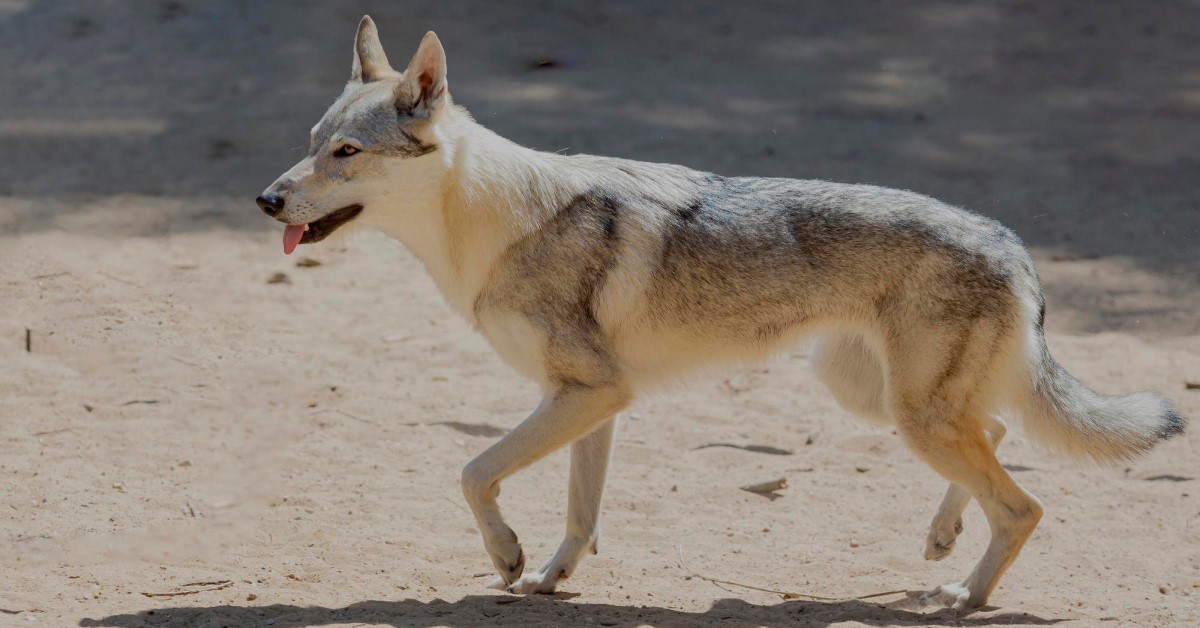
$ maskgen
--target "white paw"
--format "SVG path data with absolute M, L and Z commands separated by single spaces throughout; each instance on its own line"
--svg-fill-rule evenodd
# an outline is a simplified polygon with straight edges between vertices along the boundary
M 920 603 L 927 605 L 940 605 L 958 612 L 966 611 L 971 609 L 970 600 L 970 590 L 962 584 L 946 584 L 938 587 L 920 596 Z
M 540 570 L 531 574 L 524 575 L 504 589 L 509 592 L 522 595 L 533 594 L 553 594 L 558 583 L 564 576 L 563 570 L 556 569 L 552 571 L 544 571 Z
M 503 583 L 511 583 L 516 581 L 523 573 L 525 566 L 525 556 L 516 535 L 509 528 L 505 527 L 501 534 L 495 536 L 496 540 L 490 543 L 485 538 L 485 546 Z
M 595 536 L 568 536 L 562 542 L 552 558 L 535 572 L 510 580 L 508 585 L 502 588 L 509 592 L 519 594 L 550 594 L 554 592 L 558 583 L 570 577 L 588 552 L 595 553 Z
M 957 537 L 963 530 L 962 518 L 957 518 L 952 524 L 943 523 L 935 519 L 927 536 L 924 558 L 928 560 L 941 560 L 950 555 L 954 548 Z

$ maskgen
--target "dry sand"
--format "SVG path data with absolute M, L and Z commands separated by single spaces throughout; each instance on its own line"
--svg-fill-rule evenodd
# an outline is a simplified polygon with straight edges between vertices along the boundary
M 940 563 L 921 560 L 925 531 L 945 485 L 886 431 L 842 412 L 809 372 L 802 347 L 763 366 L 730 371 L 639 402 L 621 424 L 599 550 L 554 597 L 517 598 L 483 588 L 490 565 L 459 490 L 460 466 L 522 419 L 537 400 L 536 389 L 509 371 L 442 301 L 418 264 L 395 243 L 370 233 L 281 255 L 279 231 L 257 215 L 250 199 L 283 169 L 346 75 L 353 22 L 369 8 L 398 64 L 423 30 L 437 28 L 450 53 L 452 88 L 484 123 L 538 147 L 674 161 L 718 171 L 869 181 L 918 189 L 1002 218 L 1029 241 L 1048 289 L 1050 348 L 1062 363 L 1100 392 L 1156 389 L 1199 417 L 1200 333 L 1195 175 L 1200 138 L 1199 9 L 1182 3 L 1060 3 L 1053 10 L 1015 1 L 986 6 L 914 2 L 883 17 L 837 3 L 735 7 L 706 3 L 500 8 L 500 3 L 346 4 L 5 2 L 0 2 L 0 85 L 0 211 L 0 625 L 182 626 L 935 625 L 1023 624 L 1185 626 L 1200 623 L 1200 437 L 1195 429 L 1134 464 L 1105 469 L 1078 465 L 1041 450 L 1015 430 L 999 452 L 1017 479 L 1047 504 L 1043 522 L 985 610 L 965 618 L 914 606 L 902 593 L 864 601 L 807 601 L 706 581 L 692 572 L 761 587 L 834 598 L 936 586 L 964 576 L 986 545 L 986 523 L 973 505 L 954 555 Z M 550 556 L 564 527 L 566 456 L 562 451 L 505 482 L 501 501 L 534 566 Z M 773 500 L 737 488 L 779 476 L 790 484 Z M 564 64 L 542 72 L 528 67 L 543 56 Z

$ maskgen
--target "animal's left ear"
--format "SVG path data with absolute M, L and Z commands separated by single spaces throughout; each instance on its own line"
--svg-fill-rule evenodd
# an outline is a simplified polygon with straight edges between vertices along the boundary
M 423 38 L 418 49 L 404 73 L 404 78 L 409 87 L 412 100 L 411 109 L 414 115 L 423 116 L 431 114 L 443 105 L 446 99 L 447 84 L 446 77 L 447 70 L 444 50 L 436 34 L 430 30 Z

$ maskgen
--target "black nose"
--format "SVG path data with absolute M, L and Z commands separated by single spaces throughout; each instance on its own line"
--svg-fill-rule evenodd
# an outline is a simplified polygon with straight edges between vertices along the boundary
M 263 212 L 269 216 L 275 216 L 284 206 L 284 200 L 281 196 L 274 194 L 267 194 L 257 197 L 256 202 Z

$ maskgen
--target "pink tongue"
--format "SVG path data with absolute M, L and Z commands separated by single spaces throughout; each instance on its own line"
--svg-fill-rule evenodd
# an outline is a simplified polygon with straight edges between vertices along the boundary
M 295 249 L 301 240 L 304 234 L 308 229 L 308 224 L 301 225 L 286 225 L 283 236 L 283 248 L 285 255 L 290 255 Z

